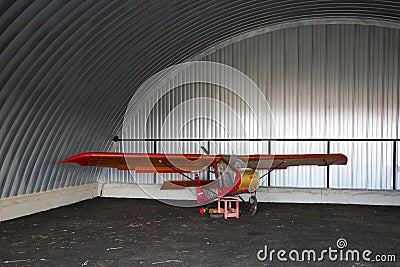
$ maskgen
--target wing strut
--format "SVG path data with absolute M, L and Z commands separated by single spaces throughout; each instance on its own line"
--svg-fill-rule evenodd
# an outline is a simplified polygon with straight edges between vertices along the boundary
M 268 175 L 273 171 L 277 169 L 283 164 L 285 163 L 285 161 L 284 159 L 281 163 L 276 166 L 260 177 L 260 181 L 259 184 L 262 184 L 264 178 Z

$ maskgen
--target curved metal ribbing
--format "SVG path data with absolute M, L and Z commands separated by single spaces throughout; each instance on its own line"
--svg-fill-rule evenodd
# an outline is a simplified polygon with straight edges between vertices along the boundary
M 71 155 L 84 151 L 106 151 L 121 124 L 127 102 L 142 82 L 161 69 L 188 59 L 225 40 L 246 32 L 272 25 L 307 19 L 332 18 L 353 18 L 400 22 L 400 4 L 396 1 L 288 1 L 106 1 L 0 1 L 0 184 L 1 198 L 88 183 L 98 180 L 100 170 L 67 166 L 57 166 L 56 162 Z

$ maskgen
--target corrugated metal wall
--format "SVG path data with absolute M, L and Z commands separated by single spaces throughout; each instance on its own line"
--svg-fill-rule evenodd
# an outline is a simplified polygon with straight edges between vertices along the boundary
M 329 18 L 336 21 L 349 19 L 359 23 L 399 26 L 400 20 L 400 5 L 399 1 L 385 0 L 376 1 L 364 0 L 345 1 L 339 0 L 271 0 L 267 1 L 249 0 L 221 0 L 217 1 L 181 0 L 160 1 L 156 0 L 129 1 L 89 0 L 61 0 L 21 1 L 5 0 L 0 2 L 0 190 L 1 198 L 38 192 L 95 182 L 102 176 L 102 171 L 94 168 L 82 168 L 78 166 L 56 165 L 58 161 L 75 154 L 87 151 L 106 151 L 112 144 L 112 137 L 118 133 L 127 103 L 140 85 L 155 73 L 174 64 L 183 62 L 197 55 L 197 58 L 208 55 L 208 49 L 218 44 L 223 48 L 223 41 L 245 33 L 289 23 L 295 24 L 305 20 L 312 21 Z M 268 75 L 260 75 L 259 80 L 267 79 Z
M 202 60 L 218 62 L 234 67 L 248 76 L 259 86 L 269 103 L 275 120 L 273 133 L 257 137 L 290 138 L 311 138 L 334 139 L 359 138 L 366 139 L 399 138 L 400 58 L 400 33 L 399 29 L 362 25 L 309 25 L 289 28 L 268 32 L 233 42 L 225 42 L 225 46 L 217 48 Z M 230 122 L 223 127 L 207 120 L 196 120 L 187 125 L 182 125 L 185 119 L 166 121 L 166 117 L 176 108 L 189 99 L 201 96 L 229 102 L 233 109 L 246 113 L 246 103 L 241 106 L 239 98 L 232 97 L 231 91 L 206 84 L 197 83 L 178 87 L 161 98 L 148 118 L 147 135 L 123 133 L 124 138 L 256 138 L 257 136 L 236 131 L 239 122 L 232 119 L 228 113 L 222 115 L 218 122 Z M 329 187 L 338 188 L 392 189 L 393 181 L 393 142 L 332 142 L 329 152 L 340 152 L 349 156 L 348 166 L 331 167 L 329 171 Z M 267 143 L 233 144 L 226 152 L 226 147 L 221 141 L 213 147 L 216 153 L 284 153 L 327 153 L 327 142 L 272 142 L 270 149 Z M 327 187 L 327 169 L 318 167 L 299 167 L 273 173 L 271 179 L 271 186 L 318 187 Z M 198 142 L 194 142 L 190 145 L 178 142 L 162 151 L 161 144 L 157 144 L 157 151 L 173 152 L 177 153 L 188 152 L 201 153 Z M 212 105 L 208 107 L 193 105 L 186 106 L 185 113 L 188 117 L 195 116 L 203 107 L 212 115 L 218 107 Z M 121 174 L 112 173 L 106 181 L 119 181 L 126 180 Z M 116 150 L 137 151 L 137 147 L 124 143 Z M 154 179 L 142 176 L 138 181 L 154 183 Z M 268 111 L 268 107 L 253 106 L 254 109 Z M 168 136 L 161 133 L 166 126 L 170 131 Z M 215 70 L 215 75 L 226 75 Z M 226 127 L 231 127 L 227 133 Z

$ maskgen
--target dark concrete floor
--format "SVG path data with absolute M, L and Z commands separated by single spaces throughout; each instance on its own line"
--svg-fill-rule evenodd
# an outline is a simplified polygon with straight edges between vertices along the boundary
M 259 212 L 253 217 L 243 211 L 239 219 L 215 219 L 199 214 L 197 208 L 181 208 L 169 206 L 153 200 L 98 198 L 26 217 L 0 223 L 0 266 L 7 266 L 239 266 L 262 265 L 275 266 L 400 266 L 400 207 L 337 205 L 279 204 L 259 203 Z M 383 263 L 360 261 L 330 261 L 327 253 L 322 261 L 309 261 L 297 262 L 289 259 L 288 254 L 292 249 L 301 253 L 305 249 L 317 251 L 317 259 L 323 249 L 338 249 L 336 242 L 340 238 L 346 239 L 348 246 L 342 250 L 345 254 L 348 249 L 363 251 L 368 249 L 374 252 L 368 258 L 374 258 L 377 254 L 396 255 L 396 263 Z M 279 261 L 275 253 L 272 260 L 258 261 L 257 254 L 266 244 L 269 250 L 286 250 L 287 262 Z

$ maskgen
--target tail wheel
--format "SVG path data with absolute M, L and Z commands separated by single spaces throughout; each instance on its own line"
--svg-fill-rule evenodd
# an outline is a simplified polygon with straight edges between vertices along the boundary
M 250 196 L 249 201 L 250 209 L 249 211 L 250 215 L 255 215 L 257 211 L 257 200 L 256 196 Z

